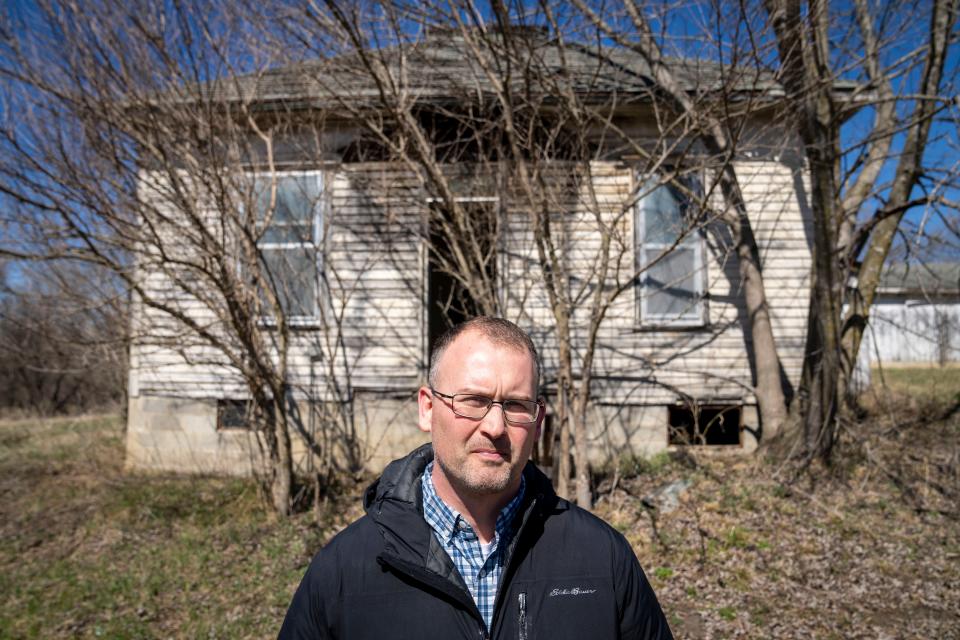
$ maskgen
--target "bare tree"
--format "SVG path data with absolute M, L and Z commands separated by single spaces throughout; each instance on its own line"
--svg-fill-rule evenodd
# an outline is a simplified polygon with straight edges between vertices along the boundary
M 261 477 L 267 499 L 278 514 L 289 513 L 293 498 L 293 441 L 303 438 L 309 459 L 321 460 L 320 478 L 337 470 L 357 470 L 363 463 L 350 402 L 352 368 L 358 350 L 346 347 L 343 330 L 365 266 L 361 258 L 351 263 L 352 273 L 340 273 L 334 265 L 319 269 L 334 222 L 328 206 L 335 167 L 325 155 L 325 123 L 284 104 L 264 108 L 262 96 L 247 89 L 264 78 L 267 67 L 289 61 L 259 45 L 259 27 L 229 3 L 213 6 L 101 3 L 83 7 L 45 1 L 27 9 L 8 7 L 3 16 L 0 67 L 4 90 L 0 187 L 5 199 L 3 255 L 12 260 L 74 262 L 110 273 L 132 297 L 131 346 L 141 354 L 161 350 L 193 370 L 209 372 L 210 395 L 250 398 L 255 473 Z M 301 411 L 302 401 L 322 407 L 320 435 Z
M 125 295 L 110 275 L 93 269 L 79 269 L 74 265 L 45 265 L 22 269 L 0 281 L 0 382 L 0 409 L 27 413 L 58 414 L 97 410 L 104 411 L 115 410 L 123 400 L 127 374 L 126 341 L 127 320 Z
M 466 2 L 433 3 L 413 9 L 400 3 L 377 3 L 371 7 L 330 2 L 311 7 L 305 24 L 299 15 L 287 31 L 324 58 L 313 78 L 333 107 L 364 126 L 385 157 L 408 170 L 421 188 L 410 196 L 428 204 L 420 229 L 433 257 L 471 305 L 458 305 L 461 312 L 529 315 L 542 304 L 548 314 L 549 366 L 559 428 L 558 490 L 567 495 L 573 453 L 578 503 L 591 505 L 587 424 L 600 337 L 609 313 L 644 275 L 687 239 L 720 222 L 731 230 L 747 297 L 765 429 L 775 433 L 786 413 L 781 376 L 763 290 L 758 253 L 732 165 L 738 139 L 723 111 L 725 93 L 742 88 L 743 77 L 734 78 L 696 105 L 681 96 L 688 90 L 672 79 L 660 53 L 623 39 L 611 45 L 607 34 L 596 35 L 597 15 L 583 16 L 545 4 L 524 10 L 494 2 L 488 15 Z M 692 204 L 660 252 L 637 264 L 632 217 L 638 202 L 669 186 Z M 650 176 L 613 201 L 595 188 L 610 165 L 627 154 L 637 175 Z M 620 110 L 641 104 L 650 115 L 652 133 L 642 136 L 624 128 Z M 511 263 L 522 272 L 535 268 L 542 278 L 534 287 L 529 279 L 504 283 L 494 267 Z M 660 84 L 654 88 L 634 71 L 639 60 Z M 496 200 L 493 210 L 476 206 L 483 200 Z M 739 110 L 739 118 L 750 114 L 749 104 Z M 624 69 L 623 51 L 634 57 Z M 701 177 L 699 188 L 690 187 L 693 176 Z M 713 207 L 719 193 L 727 206 Z M 583 255 L 583 238 L 594 253 Z M 543 326 L 544 317 L 530 323 Z
M 706 52 L 715 56 L 721 70 L 721 82 L 713 86 L 700 86 L 694 93 L 680 83 L 687 62 L 682 58 L 665 56 L 663 49 L 671 44 L 662 31 L 656 35 L 650 22 L 657 19 L 665 32 L 669 11 L 652 11 L 632 2 L 594 7 L 582 0 L 575 0 L 575 4 L 586 20 L 618 44 L 633 51 L 646 62 L 660 91 L 658 95 L 665 109 L 686 125 L 686 135 L 702 144 L 710 158 L 715 184 L 724 201 L 717 217 L 729 230 L 735 251 L 747 314 L 745 320 L 753 345 L 754 388 L 760 411 L 764 437 L 775 437 L 781 430 L 787 415 L 787 402 L 781 365 L 773 330 L 762 270 L 760 252 L 733 161 L 739 152 L 742 119 L 759 106 L 749 104 L 734 106 L 735 94 L 753 92 L 763 99 L 762 76 L 736 48 L 736 43 L 726 55 L 733 61 L 728 68 L 723 66 L 720 48 L 731 43 L 713 41 L 705 32 L 705 40 L 716 48 Z M 719 11 L 714 19 L 718 31 L 723 25 Z
M 749 221 L 743 215 L 743 197 L 733 167 L 728 164 L 720 182 L 730 216 L 727 221 L 734 235 L 757 354 L 756 385 L 766 436 L 776 436 L 784 424 L 801 437 L 801 459 L 829 458 L 836 435 L 836 414 L 848 392 L 868 315 L 890 247 L 908 212 L 919 207 L 950 208 L 946 186 L 952 184 L 955 165 L 940 166 L 929 151 L 931 127 L 937 115 L 952 107 L 953 79 L 944 72 L 956 16 L 956 3 L 946 2 L 902 4 L 856 2 L 849 9 L 820 2 L 763 1 L 762 6 L 707 3 L 695 14 L 678 7 L 654 7 L 632 2 L 598 4 L 575 0 L 578 9 L 608 37 L 633 49 L 646 58 L 674 107 L 699 121 L 698 134 L 712 152 L 723 157 L 737 150 L 732 119 L 733 94 L 720 98 L 726 106 L 716 113 L 676 84 L 684 69 L 662 55 L 664 46 L 691 47 L 670 33 L 677 24 L 700 35 L 731 76 L 750 68 L 768 69 L 786 91 L 783 107 L 802 145 L 810 177 L 809 199 L 814 221 L 812 286 L 804 368 L 792 420 L 787 420 L 785 397 L 780 391 L 779 360 L 769 322 L 762 273 Z M 895 19 L 908 14 L 922 19 Z
M 801 405 L 803 450 L 808 460 L 816 455 L 828 461 L 836 438 L 836 416 L 846 398 L 864 331 L 886 261 L 900 225 L 911 208 L 942 206 L 953 168 L 934 166 L 930 150 L 933 119 L 953 105 L 954 80 L 946 66 L 957 20 L 958 4 L 951 0 L 905 4 L 854 2 L 851 11 L 819 3 L 768 1 L 764 4 L 778 47 L 781 80 L 789 97 L 789 107 L 804 145 L 811 176 L 811 205 L 815 227 L 815 262 Z M 834 86 L 842 78 L 856 78 L 864 89 L 854 102 L 838 99 Z M 843 124 L 857 108 L 872 116 L 872 123 L 857 132 Z M 894 15 L 913 17 L 909 20 L 889 19 Z

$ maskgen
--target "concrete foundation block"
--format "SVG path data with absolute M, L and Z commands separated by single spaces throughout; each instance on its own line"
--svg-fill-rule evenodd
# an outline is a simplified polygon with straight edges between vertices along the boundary
M 191 400 L 142 395 L 130 398 L 126 465 L 129 469 L 199 473 L 249 475 L 260 465 L 257 432 L 246 429 L 217 429 L 217 399 Z M 373 393 L 357 393 L 353 403 L 353 427 L 358 443 L 352 454 L 363 467 L 372 472 L 379 472 L 388 463 L 429 441 L 429 434 L 418 429 L 418 411 L 414 397 L 390 396 Z M 592 464 L 603 465 L 626 457 L 648 457 L 668 449 L 668 411 L 665 405 L 628 405 L 596 404 L 588 412 L 589 454 Z M 303 403 L 299 406 L 303 432 L 312 435 L 323 455 L 332 455 L 338 463 L 347 465 L 349 456 L 338 443 L 343 442 L 337 431 L 344 425 L 329 418 L 335 407 Z M 299 433 L 292 433 L 292 453 L 295 470 L 305 474 L 320 467 L 320 461 Z M 743 406 L 742 451 L 753 451 L 756 447 L 755 431 L 758 420 L 756 406 Z

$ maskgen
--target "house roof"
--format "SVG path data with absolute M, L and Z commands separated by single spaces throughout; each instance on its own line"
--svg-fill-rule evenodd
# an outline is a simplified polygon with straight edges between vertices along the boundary
M 879 293 L 894 294 L 912 294 L 924 296 L 933 295 L 955 294 L 960 293 L 960 262 L 948 262 L 944 263 L 912 264 L 898 264 L 889 266 L 882 272 L 879 288 Z
M 626 48 L 595 44 L 561 43 L 541 29 L 525 27 L 522 38 L 509 40 L 511 56 L 500 34 L 488 35 L 490 45 L 484 52 L 496 51 L 488 63 L 499 70 L 498 77 L 508 77 L 504 72 L 509 64 L 511 81 L 519 88 L 528 83 L 541 87 L 545 95 L 556 95 L 551 89 L 565 81 L 581 96 L 595 96 L 608 104 L 613 97 L 623 103 L 647 101 L 655 84 L 650 67 L 638 53 Z M 338 97 L 350 96 L 351 100 L 379 99 L 379 89 L 356 52 L 324 59 L 310 60 L 262 72 L 214 82 L 207 86 L 215 100 L 256 102 L 321 107 L 335 106 Z M 368 55 L 390 72 L 391 78 L 403 78 L 405 93 L 420 100 L 438 101 L 470 95 L 478 97 L 492 93 L 493 87 L 476 57 L 465 53 L 470 46 L 460 32 L 441 31 L 427 34 L 421 41 L 369 51 Z M 770 71 L 741 67 L 735 69 L 704 60 L 670 58 L 671 65 L 682 88 L 693 94 L 707 94 L 724 89 L 737 97 L 757 96 L 776 99 L 783 95 L 782 87 Z M 849 92 L 856 88 L 856 83 L 837 82 L 836 91 Z

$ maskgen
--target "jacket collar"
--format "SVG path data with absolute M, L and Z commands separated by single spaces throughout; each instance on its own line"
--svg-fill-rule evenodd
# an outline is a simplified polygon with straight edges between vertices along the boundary
M 364 494 L 364 507 L 377 526 L 384 540 L 383 552 L 444 575 L 450 571 L 459 576 L 445 552 L 439 548 L 429 526 L 423 518 L 421 477 L 427 465 L 434 457 L 432 445 L 428 443 L 388 465 L 379 479 L 370 485 Z M 533 463 L 528 462 L 523 471 L 526 485 L 524 501 L 516 518 L 517 523 L 524 522 L 533 516 L 566 507 L 566 502 L 557 498 L 549 480 Z
M 369 516 L 374 522 L 383 540 L 383 546 L 377 556 L 378 562 L 406 574 L 455 600 L 484 625 L 484 620 L 459 572 L 423 517 L 421 477 L 427 465 L 433 458 L 432 446 L 427 443 L 401 459 L 390 462 L 379 479 L 365 491 L 364 505 Z M 508 583 L 512 572 L 511 561 L 521 538 L 540 527 L 527 527 L 531 521 L 544 519 L 552 512 L 568 508 L 566 501 L 558 499 L 549 481 L 533 464 L 528 462 L 523 471 L 526 483 L 524 501 L 514 521 L 518 529 L 511 539 L 507 553 L 502 585 Z

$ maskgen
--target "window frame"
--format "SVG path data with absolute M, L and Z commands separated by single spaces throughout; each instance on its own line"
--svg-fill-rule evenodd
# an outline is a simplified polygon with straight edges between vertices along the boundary
M 247 173 L 254 185 L 254 203 L 256 207 L 257 182 L 262 180 L 268 184 L 275 178 L 278 182 L 285 178 L 313 177 L 317 183 L 319 197 L 314 204 L 311 219 L 311 240 L 307 242 L 268 242 L 263 239 L 273 224 L 265 226 L 258 235 L 256 246 L 259 255 L 263 258 L 265 251 L 305 250 L 312 248 L 315 252 L 312 281 L 313 293 L 313 307 L 308 315 L 293 315 L 285 310 L 287 325 L 295 327 L 315 327 L 320 320 L 323 301 L 322 289 L 324 280 L 321 275 L 326 263 L 326 251 L 324 233 L 330 207 L 328 186 L 329 182 L 329 172 L 323 169 L 255 171 Z M 261 322 L 268 326 L 276 326 L 277 321 L 272 312 L 265 310 L 261 317 Z M 258 223 L 262 218 L 257 210 Z
M 699 329 L 709 325 L 708 299 L 706 281 L 705 240 L 701 229 L 696 228 L 688 231 L 685 237 L 678 242 L 645 242 L 647 208 L 644 204 L 657 189 L 667 187 L 670 182 L 664 182 L 642 197 L 638 197 L 633 205 L 634 241 L 634 259 L 638 275 L 634 286 L 638 324 L 641 329 Z M 648 250 L 656 250 L 658 255 L 670 247 L 676 249 L 687 248 L 692 249 L 694 265 L 692 271 L 696 312 L 679 316 L 669 316 L 651 313 L 648 308 L 651 294 L 663 289 L 654 287 L 646 282 L 649 277 L 647 254 Z M 652 178 L 662 180 L 661 175 L 638 172 L 633 175 L 638 188 L 634 192 L 642 195 L 645 183 Z M 694 189 L 702 190 L 702 180 L 699 175 L 694 175 L 699 185 L 692 185 Z M 675 253 L 671 251 L 667 256 Z

